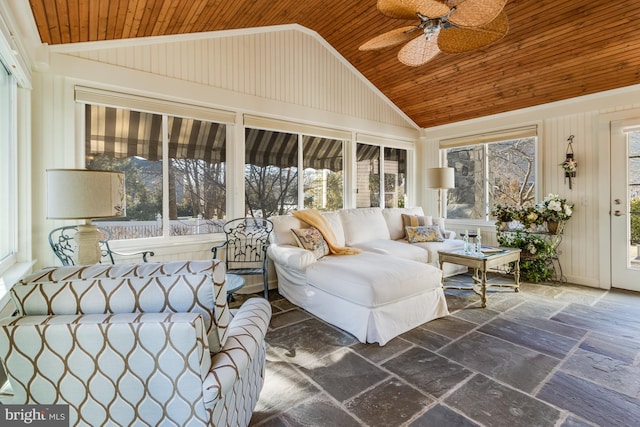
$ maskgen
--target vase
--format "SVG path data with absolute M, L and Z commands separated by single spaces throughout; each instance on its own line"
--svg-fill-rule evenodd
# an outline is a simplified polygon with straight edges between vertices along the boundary
M 558 234 L 560 227 L 560 225 L 558 221 L 547 221 L 547 229 L 550 234 Z

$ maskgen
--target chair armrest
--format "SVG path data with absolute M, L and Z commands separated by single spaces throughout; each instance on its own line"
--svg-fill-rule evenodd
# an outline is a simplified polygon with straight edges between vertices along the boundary
M 229 242 L 224 242 L 218 245 L 216 245 L 211 248 L 212 256 L 213 259 L 218 259 L 218 255 L 217 253 L 218 249 L 224 248 L 227 244 Z
M 444 234 L 443 232 L 443 237 L 446 239 L 454 239 L 457 237 L 457 233 L 455 231 L 449 230 L 445 230 Z
M 155 254 L 154 252 L 150 250 L 146 250 L 134 252 L 121 252 L 113 250 L 110 250 L 110 252 L 116 255 L 126 257 L 130 257 L 138 255 L 142 255 L 143 261 L 144 262 L 148 262 L 148 256 L 154 256 Z
M 205 379 L 203 385 L 205 406 L 210 407 L 232 390 L 235 383 L 242 380 L 250 363 L 264 351 L 264 341 L 271 316 L 271 308 L 269 302 L 262 298 L 251 298 L 244 303 L 237 312 L 230 323 L 227 341 L 220 352 L 216 353 L 212 358 L 211 370 Z
M 274 263 L 282 265 L 288 268 L 303 270 L 317 260 L 312 252 L 303 248 L 291 245 L 280 245 L 272 243 L 269 247 L 268 250 L 269 257 L 274 261 Z

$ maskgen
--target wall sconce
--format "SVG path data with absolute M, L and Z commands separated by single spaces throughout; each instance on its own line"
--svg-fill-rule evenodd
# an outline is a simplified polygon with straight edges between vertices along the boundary
M 568 143 L 566 151 L 565 160 L 559 165 L 564 169 L 565 183 L 568 178 L 569 185 L 569 189 L 572 189 L 572 179 L 576 177 L 577 166 L 577 162 L 575 161 L 573 149 L 573 143 L 574 135 L 570 135 L 568 139 Z

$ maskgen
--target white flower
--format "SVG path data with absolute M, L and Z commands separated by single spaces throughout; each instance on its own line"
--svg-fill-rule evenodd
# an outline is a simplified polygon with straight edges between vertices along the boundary
M 562 207 L 560 202 L 556 200 L 550 200 L 548 204 L 548 209 L 553 210 L 559 212 L 562 210 Z
M 570 205 L 565 205 L 565 215 L 567 216 L 571 216 L 572 214 L 572 209 Z

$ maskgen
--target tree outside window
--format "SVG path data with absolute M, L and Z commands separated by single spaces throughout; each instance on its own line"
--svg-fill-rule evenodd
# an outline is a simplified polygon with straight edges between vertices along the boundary
M 168 214 L 169 231 L 165 233 L 171 236 L 201 234 L 219 232 L 226 212 L 225 146 L 226 142 L 226 126 L 219 123 L 96 105 L 85 105 L 85 166 L 89 169 L 117 170 L 125 173 L 127 205 L 127 217 L 117 221 L 102 220 L 100 225 L 110 229 L 113 239 L 126 239 L 163 236 L 163 199 L 167 198 L 169 207 Z M 162 127 L 167 120 L 167 148 L 163 147 Z M 163 177 L 163 162 L 166 157 L 169 163 L 169 177 Z M 168 194 L 163 193 L 163 179 L 168 181 Z
M 501 141 L 447 149 L 447 165 L 454 168 L 456 188 L 448 191 L 447 200 L 447 218 L 489 220 L 489 214 L 496 204 L 516 206 L 520 207 L 533 205 L 535 201 L 536 167 L 536 136 L 505 141 Z

